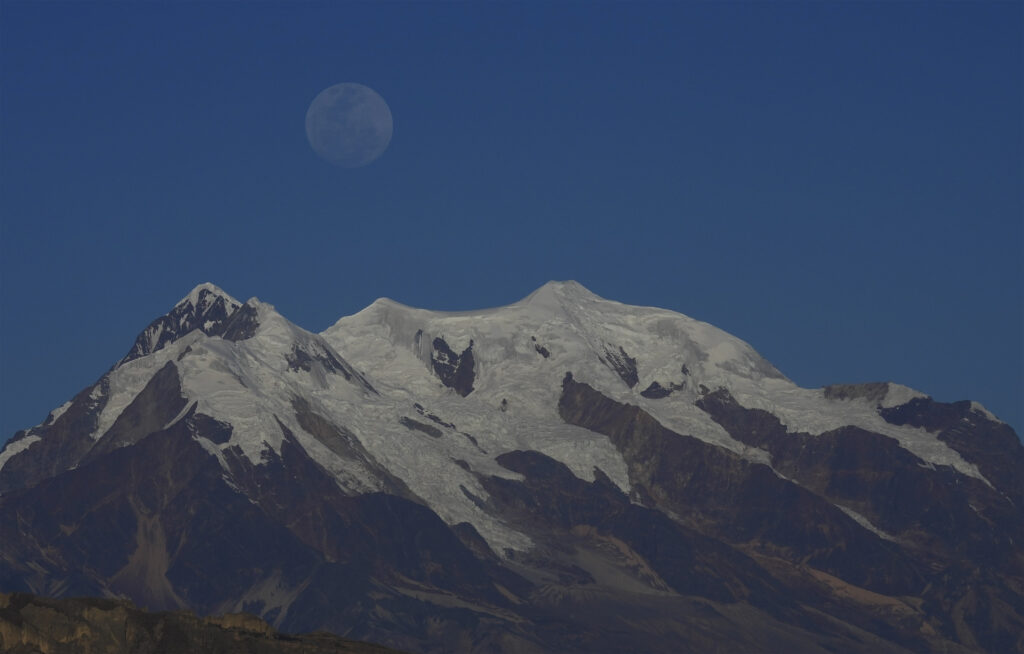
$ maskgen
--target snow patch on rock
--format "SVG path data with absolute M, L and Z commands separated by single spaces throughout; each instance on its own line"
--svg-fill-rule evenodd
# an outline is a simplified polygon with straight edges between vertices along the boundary
M 1002 421 L 992 413 L 985 407 L 980 403 L 972 400 L 971 405 L 971 410 L 984 416 L 988 419 L 997 422 L 1002 423 Z
M 41 437 L 34 435 L 28 435 L 18 440 L 8 442 L 2 451 L 0 451 L 0 469 L 2 469 L 11 458 L 20 453 L 26 450 L 35 443 L 41 440 Z
M 924 399 L 928 397 L 927 395 L 909 387 L 903 385 L 890 382 L 885 396 L 879 404 L 883 408 L 893 408 L 907 403 L 914 399 Z

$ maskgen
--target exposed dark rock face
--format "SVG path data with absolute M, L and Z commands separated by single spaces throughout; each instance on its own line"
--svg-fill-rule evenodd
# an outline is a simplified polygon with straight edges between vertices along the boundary
M 799 594 L 785 587 L 757 561 L 726 544 L 679 523 L 660 510 L 635 504 L 602 474 L 596 474 L 593 483 L 578 479 L 562 464 L 540 453 L 517 451 L 498 456 L 499 464 L 526 477 L 522 482 L 495 476 L 480 478 L 489 494 L 488 506 L 537 538 L 537 546 L 526 558 L 514 560 L 525 568 L 539 587 L 529 598 L 534 611 L 561 609 L 553 623 L 549 617 L 539 626 L 547 648 L 557 651 L 713 651 L 720 649 L 749 652 L 789 650 L 794 651 L 896 651 L 894 644 L 871 638 L 871 643 L 850 637 L 852 628 L 801 606 Z M 771 632 L 772 639 L 759 642 L 752 634 Z M 646 628 L 637 631 L 633 624 L 642 614 Z M 739 612 L 743 612 L 743 627 L 734 622 Z M 772 624 L 786 624 L 785 629 L 773 630 Z M 812 605 L 821 598 L 808 594 Z
M 888 422 L 899 425 L 908 424 L 934 432 L 949 428 L 961 420 L 972 421 L 971 403 L 967 401 L 948 403 L 935 402 L 929 398 L 915 398 L 902 405 L 878 410 L 880 414 Z
M 36 436 L 41 439 L 15 456 L 18 460 L 16 465 L 5 465 L 0 471 L 0 493 L 12 489 L 28 487 L 123 445 L 132 443 L 161 428 L 179 415 L 187 403 L 181 393 L 177 368 L 173 362 L 167 362 L 150 380 L 146 386 L 122 412 L 105 434 L 98 434 L 95 441 L 90 435 L 97 430 L 99 416 L 109 397 L 108 377 L 104 376 L 97 384 L 80 392 L 71 402 L 67 410 L 56 419 L 24 433 L 22 437 Z
M 479 533 L 473 525 L 467 522 L 462 522 L 453 526 L 452 530 L 461 541 L 465 545 L 479 558 L 494 563 L 498 563 L 498 557 L 490 547 L 486 541 Z
M 104 376 L 100 381 L 78 393 L 71 401 L 69 408 L 57 418 L 31 430 L 18 432 L 12 441 L 35 436 L 41 439 L 16 455 L 0 470 L 0 494 L 14 489 L 27 487 L 76 465 L 94 444 L 90 436 L 97 428 L 99 415 L 109 399 L 108 377 Z
M 240 456 L 230 462 L 237 478 L 243 478 L 246 492 L 270 518 L 289 524 L 289 530 L 325 561 L 307 571 L 308 581 L 281 621 L 281 629 L 301 632 L 324 628 L 417 651 L 455 651 L 471 649 L 482 615 L 508 612 L 509 600 L 495 584 L 511 592 L 524 593 L 530 586 L 516 575 L 475 557 L 462 540 L 429 509 L 408 500 L 379 492 L 351 497 L 342 495 L 332 477 L 305 453 L 288 435 L 279 456 L 270 455 L 265 464 L 256 467 Z M 437 595 L 457 597 L 476 610 L 439 608 L 426 600 Z M 518 632 L 517 626 L 502 619 L 489 632 Z M 305 480 L 301 488 L 290 481 L 295 477 Z M 399 615 L 404 623 L 399 629 L 392 621 Z M 447 637 L 431 631 L 443 626 Z
M 815 436 L 788 432 L 776 417 L 762 410 L 743 408 L 723 389 L 702 397 L 698 403 L 736 439 L 769 451 L 774 469 L 832 502 L 862 514 L 907 552 L 904 558 L 927 563 L 920 573 L 929 585 L 919 593 L 935 602 L 965 601 L 976 592 L 991 593 L 1001 598 L 982 612 L 945 615 L 946 629 L 969 632 L 985 648 L 997 652 L 1013 644 L 1012 634 L 1024 626 L 1020 615 L 997 608 L 1007 603 L 1024 607 L 1024 593 L 1014 581 L 1008 584 L 1001 578 L 1024 579 L 1024 554 L 1017 543 L 1024 542 L 1024 513 L 1003 489 L 997 475 L 988 478 L 998 485 L 994 489 L 972 477 L 967 477 L 947 467 L 930 468 L 890 438 L 850 426 Z M 916 400 L 895 410 L 881 409 L 885 416 L 915 416 L 923 422 L 942 419 L 924 415 L 931 401 Z M 960 425 L 962 415 L 950 420 L 948 405 L 936 411 L 946 424 Z M 1010 456 L 1021 447 L 1014 436 L 1016 448 L 1006 447 Z M 1010 478 L 1010 493 L 1017 480 Z
M 967 461 L 976 465 L 982 474 L 1011 499 L 1016 506 L 1024 508 L 1024 477 L 1021 473 L 1024 468 L 1024 446 L 1009 426 L 992 420 L 979 411 L 974 410 L 970 402 L 940 403 L 927 398 L 916 398 L 903 405 L 879 410 L 883 418 L 890 423 L 900 425 L 908 424 L 938 433 L 938 438 L 955 450 Z
M 673 388 L 666 388 L 656 381 L 650 384 L 645 390 L 641 391 L 641 396 L 651 399 L 659 399 L 667 397 L 673 392 Z
M 992 556 L 1002 565 L 1009 565 L 1014 558 L 1011 542 L 1024 537 L 1024 514 L 1009 501 L 999 485 L 994 489 L 972 477 L 967 477 L 947 467 L 931 469 L 891 438 L 852 427 L 847 427 L 815 436 L 788 433 L 778 419 L 764 411 L 743 408 L 725 391 L 720 390 L 702 398 L 698 403 L 736 439 L 770 451 L 775 469 L 818 493 L 869 518 L 880 528 L 905 540 L 917 541 L 932 552 L 943 552 L 948 556 L 980 558 L 979 563 L 992 563 Z
M 629 356 L 627 352 L 620 346 L 617 353 L 606 348 L 605 355 L 601 360 L 618 375 L 629 388 L 633 388 L 639 381 L 636 359 Z
M 222 336 L 226 340 L 234 342 L 246 340 L 253 337 L 256 333 L 259 327 L 258 311 L 255 307 L 249 304 L 245 304 L 235 311 L 223 325 L 218 335 Z
M 431 360 L 433 369 L 444 385 L 454 390 L 463 397 L 467 396 L 472 392 L 475 374 L 474 369 L 474 360 L 472 352 L 473 342 L 460 354 L 456 354 L 443 338 L 438 337 L 433 340 L 433 352 Z
M 379 483 L 381 489 L 398 496 L 410 499 L 417 499 L 402 480 L 395 476 L 377 461 L 366 449 L 355 434 L 341 426 L 335 424 L 313 411 L 307 399 L 295 397 L 292 402 L 296 418 L 300 426 L 330 450 L 345 460 L 357 462 Z
M 229 423 L 219 421 L 211 417 L 195 411 L 195 404 L 185 419 L 189 429 L 192 433 L 199 434 L 216 444 L 223 444 L 229 441 L 233 432 L 233 426 Z
M 984 651 L 1018 651 L 1023 647 L 1024 619 L 1014 607 L 1023 605 L 1020 543 L 1022 519 L 1012 504 L 984 484 L 948 469 L 931 470 L 889 438 L 849 427 L 816 437 L 787 433 L 775 417 L 763 411 L 742 409 L 725 391 L 708 392 L 699 402 L 735 439 L 770 451 L 773 466 L 793 482 L 779 477 L 766 466 L 749 463 L 723 450 L 667 430 L 637 408 L 613 402 L 567 375 L 559 411 L 567 422 L 607 434 L 624 455 L 637 494 L 646 505 L 667 510 L 684 522 L 746 550 L 807 601 L 812 597 L 835 609 L 834 615 L 916 651 L 938 647 L 921 638 L 926 619 L 937 632 Z M 897 620 L 864 608 L 839 607 L 833 595 L 839 581 L 888 597 L 917 596 L 926 610 L 910 611 Z M 830 589 L 798 581 L 805 565 L 833 576 Z M 871 533 L 835 508 L 837 503 L 866 517 L 888 536 Z
M 475 505 L 482 510 L 486 510 L 487 506 L 483 499 L 479 497 L 470 491 L 461 483 L 459 486 L 460 491 Z
M 353 381 L 371 393 L 378 393 L 364 376 L 353 368 L 326 343 L 321 342 L 311 346 L 303 347 L 296 343 L 285 358 L 291 371 L 302 371 L 319 375 L 332 374 L 341 375 L 346 381 Z
M 48 594 L 69 583 L 74 588 L 66 594 L 99 595 L 105 592 L 126 593 L 147 608 L 168 609 L 189 606 L 207 613 L 216 609 L 227 589 L 246 587 L 268 572 L 279 571 L 279 561 L 293 566 L 313 563 L 309 551 L 224 482 L 221 466 L 196 443 L 184 420 L 173 426 L 26 490 L 7 494 L 0 498 L 0 540 L 4 540 L 4 573 L 18 576 L 0 580 L 4 588 Z M 51 553 L 41 558 L 35 544 L 41 540 L 50 544 Z M 200 539 L 189 536 L 198 528 L 214 530 Z M 261 552 L 243 546 L 247 542 L 261 542 L 266 549 Z
M 459 609 L 437 609 L 417 593 L 455 595 L 487 612 L 508 611 L 509 600 L 503 592 L 526 592 L 530 585 L 516 575 L 480 559 L 429 509 L 403 498 L 377 493 L 347 498 L 332 478 L 287 435 L 281 452 L 256 467 L 238 452 L 227 450 L 232 476 L 245 492 L 226 484 L 221 466 L 195 441 L 187 420 L 35 486 L 0 497 L 0 540 L 4 544 L 0 567 L 0 588 L 47 594 L 97 595 L 123 592 L 150 609 L 175 609 L 187 606 L 206 615 L 244 599 L 244 610 L 263 614 L 280 629 L 296 632 L 330 629 L 380 641 L 396 640 L 396 629 L 387 615 L 422 616 L 422 624 L 409 623 L 397 633 L 417 651 L 450 651 L 479 627 L 480 614 Z M 437 640 L 430 630 L 444 624 L 456 641 Z M 281 596 L 259 592 L 267 587 L 286 589 L 284 605 L 273 605 Z M 514 622 L 496 631 L 518 632 Z M 376 600 L 366 603 L 371 588 L 376 588 Z M 45 553 L 38 548 L 40 541 L 49 544 Z
M 24 593 L 0 594 L 0 650 L 13 654 L 30 654 L 40 652 L 51 654 L 114 654 L 208 652 L 228 654 L 384 654 L 397 651 L 380 646 L 346 639 L 323 633 L 300 636 L 280 634 L 256 616 L 241 613 L 202 618 L 186 611 L 151 613 L 141 610 L 125 600 L 79 598 L 75 599 L 50 599 Z
M 786 598 L 786 592 L 748 557 L 721 543 L 674 522 L 662 512 L 630 503 L 629 498 L 605 478 L 589 483 L 574 476 L 565 465 L 537 452 L 514 451 L 496 457 L 500 465 L 527 477 L 524 482 L 497 477 L 484 478 L 485 488 L 504 514 L 512 514 L 535 529 L 538 518 L 558 533 L 593 530 L 597 535 L 615 538 L 627 548 L 626 554 L 650 565 L 648 581 L 653 590 L 669 588 L 681 594 L 701 597 L 721 602 L 733 602 L 754 597 L 753 604 L 772 609 L 795 605 Z
M 534 348 L 536 352 L 546 359 L 550 357 L 550 351 L 545 347 L 538 343 L 536 336 L 531 336 L 531 339 L 534 343 Z
M 134 443 L 148 435 L 163 428 L 179 415 L 187 403 L 181 392 L 180 380 L 175 362 L 168 361 L 150 380 L 144 388 L 118 417 L 114 423 L 90 450 L 84 460 L 89 460 L 103 455 L 117 448 Z
M 618 404 L 567 374 L 559 410 L 566 422 L 608 435 L 628 463 L 630 478 L 638 494 L 697 528 L 736 544 L 751 544 L 766 555 L 808 563 L 839 578 L 876 591 L 910 594 L 925 586 L 912 561 L 903 561 L 898 548 L 867 531 L 835 506 L 802 487 L 776 475 L 767 465 L 752 463 L 727 450 L 717 448 L 695 438 L 670 431 L 637 407 Z
M 195 303 L 186 301 L 179 304 L 169 313 L 153 321 L 138 337 L 129 352 L 115 367 L 160 350 L 168 344 L 196 329 L 208 335 L 220 334 L 230 317 L 234 314 L 239 305 L 207 288 L 200 288 Z
M 834 384 L 823 387 L 823 394 L 827 399 L 838 400 L 864 399 L 870 402 L 880 402 L 885 398 L 889 391 L 889 384 L 884 382 L 870 382 L 872 383 L 850 384 Z
M 452 430 L 456 430 L 456 426 L 452 423 L 446 422 L 438 416 L 425 410 L 425 409 L 420 403 L 414 403 L 414 407 L 419 414 L 429 419 L 437 424 Z
M 401 424 L 411 430 L 418 431 L 434 438 L 440 438 L 443 434 L 440 429 L 430 425 L 413 420 L 407 417 L 403 417 L 399 419 Z
M 294 371 L 302 370 L 310 373 L 316 363 L 323 369 L 328 372 L 342 375 L 348 380 L 352 376 L 347 368 L 334 353 L 327 349 L 322 352 L 315 352 L 311 354 L 295 344 L 290 354 L 286 357 L 290 369 Z

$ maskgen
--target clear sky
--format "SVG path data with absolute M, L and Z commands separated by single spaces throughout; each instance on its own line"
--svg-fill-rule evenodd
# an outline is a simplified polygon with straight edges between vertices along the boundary
M 516 301 L 549 279 L 576 279 L 601 296 L 628 303 L 665 306 L 741 336 L 801 386 L 879 380 L 902 382 L 944 401 L 976 399 L 1020 431 L 1024 427 L 1023 208 L 1022 3 L 343 3 L 337 2 L 23 3 L 4 0 L 0 6 L 0 441 L 31 425 L 97 378 L 129 349 L 137 333 L 200 282 L 211 280 L 242 301 L 256 295 L 308 330 L 319 331 L 381 296 L 433 310 L 482 308 Z M 316 157 L 303 132 L 306 107 L 321 90 L 338 82 L 358 82 L 377 90 L 391 107 L 395 133 L 384 156 L 363 168 L 337 168 Z

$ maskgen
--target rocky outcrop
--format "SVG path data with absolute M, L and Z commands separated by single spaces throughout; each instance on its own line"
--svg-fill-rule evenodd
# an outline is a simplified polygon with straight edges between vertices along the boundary
M 436 514 L 414 501 L 382 492 L 351 496 L 287 434 L 281 455 L 270 455 L 257 467 L 242 454 L 229 450 L 227 462 L 235 481 L 228 485 L 220 465 L 197 440 L 203 422 L 180 420 L 170 427 L 35 486 L 0 496 L 0 588 L 10 591 L 81 596 L 126 595 L 152 610 L 189 608 L 205 615 L 237 609 L 258 613 L 277 628 L 291 632 L 329 630 L 417 651 L 461 651 L 473 648 L 477 640 L 496 637 L 522 638 L 522 629 L 508 611 L 513 597 L 528 592 L 530 583 L 496 563 L 478 558 Z M 460 598 L 455 606 L 434 605 L 432 598 Z M 392 621 L 394 615 L 406 616 L 400 629 Z M 492 613 L 504 616 L 493 625 L 486 617 Z
M 925 588 L 903 589 L 945 609 L 934 612 L 931 619 L 988 651 L 1011 651 L 1021 648 L 1024 618 L 1009 606 L 1024 606 L 1024 556 L 1018 544 L 1024 541 L 1024 512 L 1014 498 L 1021 481 L 1008 472 L 1024 468 L 1018 461 L 1023 448 L 1010 429 L 970 410 L 970 403 L 943 405 L 922 398 L 880 413 L 891 421 L 902 421 L 936 429 L 970 461 L 979 465 L 994 486 L 945 466 L 927 466 L 891 438 L 851 426 L 815 435 L 788 432 L 777 417 L 763 410 L 743 408 L 725 389 L 702 396 L 697 403 L 736 439 L 769 452 L 773 469 L 836 506 L 842 507 L 901 552 L 897 559 L 928 583 Z M 874 567 L 878 564 L 870 557 L 863 559 L 862 567 Z M 981 610 L 953 610 L 954 606 L 980 606 Z M 970 428 L 973 439 L 956 440 Z M 879 389 L 866 388 L 877 396 Z
M 1020 582 L 1024 577 L 1020 547 L 1022 518 L 1018 509 L 995 489 L 947 468 L 931 469 L 885 436 L 850 427 L 815 436 L 788 432 L 774 415 L 741 407 L 725 390 L 707 393 L 697 403 L 739 441 L 769 451 L 772 466 L 750 462 L 728 451 L 665 428 L 637 407 L 619 404 L 567 374 L 558 410 L 566 422 L 606 434 L 625 457 L 638 500 L 666 512 L 705 534 L 716 536 L 748 553 L 804 602 L 814 599 L 834 615 L 913 650 L 925 651 L 948 646 L 941 643 L 947 636 L 982 651 L 1020 651 L 1023 647 L 1024 619 L 1013 606 L 1024 605 Z M 877 611 L 880 602 L 901 606 L 896 613 Z M 851 596 L 870 601 L 851 608 Z M 903 603 L 905 597 L 917 598 L 917 607 Z
M 443 338 L 437 337 L 433 341 L 433 351 L 431 362 L 433 369 L 444 385 L 452 389 L 463 397 L 467 396 L 472 392 L 475 374 L 474 368 L 473 341 L 459 354 L 454 352 Z
M 167 314 L 153 321 L 137 338 L 129 352 L 118 362 L 117 366 L 156 352 L 175 340 L 194 330 L 199 330 L 208 335 L 213 335 L 222 333 L 227 323 L 239 307 L 239 303 L 212 284 L 205 284 L 199 286 L 187 297 L 180 302 Z
M 122 412 L 110 428 L 89 451 L 84 460 L 90 460 L 116 449 L 135 442 L 161 429 L 181 413 L 187 403 L 181 392 L 179 375 L 174 362 L 169 361 L 153 376 L 144 388 Z
M 258 617 L 246 614 L 231 614 L 202 618 L 185 611 L 152 613 L 141 610 L 125 600 L 79 598 L 71 599 L 49 599 L 22 593 L 0 594 L 0 650 L 13 654 L 117 654 L 207 652 L 230 654 L 383 654 L 397 650 L 322 633 L 300 636 L 280 634 Z
M 75 465 L 87 454 L 94 444 L 90 436 L 97 428 L 99 416 L 109 398 L 108 378 L 104 376 L 95 384 L 81 391 L 69 403 L 69 407 L 55 419 L 50 418 L 42 425 L 15 434 L 12 443 L 29 438 L 36 439 L 32 446 L 17 453 L 0 470 L 0 493 L 33 485 L 41 480 L 55 475 Z
M 1010 498 L 1017 507 L 1024 507 L 1024 477 L 1021 473 L 1024 468 L 1024 446 L 1009 426 L 993 419 L 971 402 L 965 401 L 950 403 L 935 402 L 929 398 L 916 398 L 902 405 L 878 411 L 886 421 L 898 425 L 910 425 L 938 433 L 937 437 L 959 453 L 967 461 L 977 465 L 980 472 Z
M 621 405 L 567 374 L 559 409 L 566 422 L 608 435 L 625 458 L 637 496 L 647 504 L 668 511 L 698 529 L 737 544 L 753 544 L 763 554 L 812 564 L 828 573 L 855 584 L 884 592 L 911 594 L 925 585 L 912 561 L 901 558 L 899 550 L 874 536 L 842 511 L 805 488 L 779 476 L 767 465 L 751 462 L 730 451 L 667 429 L 636 406 Z
M 247 303 L 234 312 L 220 327 L 217 334 L 221 336 L 226 340 L 234 342 L 246 340 L 253 337 L 256 333 L 260 326 L 258 311 L 252 304 Z
M 617 352 L 606 347 L 602 362 L 617 374 L 620 378 L 629 388 L 633 388 L 638 383 L 639 379 L 637 367 L 637 360 L 629 355 L 620 345 Z

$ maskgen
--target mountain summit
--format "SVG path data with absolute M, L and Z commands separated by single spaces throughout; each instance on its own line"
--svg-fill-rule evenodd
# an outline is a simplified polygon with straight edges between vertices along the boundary
M 229 316 L 233 314 L 240 306 L 239 302 L 211 283 L 204 283 L 196 287 L 167 314 L 153 321 L 137 338 L 131 350 L 117 365 L 151 354 L 181 337 L 197 329 L 208 335 L 219 334 Z
M 726 649 L 748 651 L 1024 651 L 1024 512 L 1024 450 L 1013 431 L 974 402 L 942 404 L 897 383 L 874 383 L 800 389 L 740 338 L 675 312 L 608 301 L 571 282 L 549 282 L 515 304 L 480 311 L 436 312 L 381 299 L 318 334 L 306 331 L 255 298 L 242 304 L 212 284 L 201 284 L 142 332 L 124 359 L 35 427 L 17 434 L 0 453 L 0 590 L 53 595 L 120 595 L 151 609 L 187 608 L 206 614 L 247 611 L 286 631 L 328 630 L 413 651 L 649 651 Z

